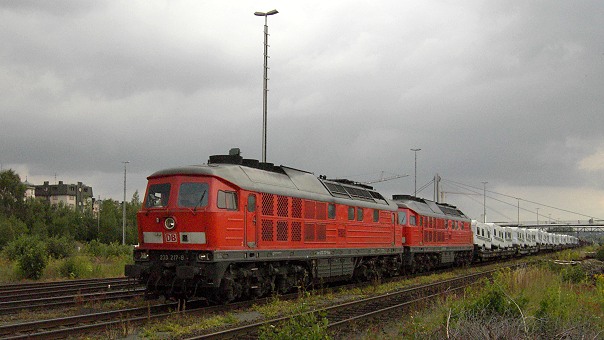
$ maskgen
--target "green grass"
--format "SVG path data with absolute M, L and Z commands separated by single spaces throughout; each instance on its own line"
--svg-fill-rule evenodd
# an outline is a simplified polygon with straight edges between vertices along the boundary
M 221 315 L 216 315 L 205 317 L 197 315 L 187 315 L 175 314 L 162 321 L 144 327 L 138 334 L 139 337 L 147 339 L 154 339 L 177 338 L 188 335 L 190 335 L 203 330 L 232 324 L 238 322 L 232 314 L 228 313 Z
M 581 280 L 577 282 L 564 276 L 563 271 L 554 269 L 547 265 L 541 265 L 512 271 L 505 270 L 496 275 L 492 283 L 486 282 L 467 289 L 463 294 L 455 295 L 442 299 L 426 310 L 416 311 L 403 316 L 399 321 L 386 326 L 375 327 L 365 335 L 366 339 L 393 337 L 407 339 L 434 339 L 451 338 L 455 339 L 494 338 L 536 339 L 563 338 L 596 338 L 604 333 L 604 275 L 596 275 L 593 280 Z
M 99 278 L 124 276 L 124 266 L 132 262 L 132 255 L 111 256 L 107 258 L 88 255 L 76 255 L 62 259 L 56 259 L 50 258 L 46 267 L 43 272 L 39 281 L 53 281 L 69 279 L 76 279 Z M 12 283 L 25 281 L 19 273 L 16 265 L 16 261 L 11 261 L 5 258 L 0 258 L 0 283 Z

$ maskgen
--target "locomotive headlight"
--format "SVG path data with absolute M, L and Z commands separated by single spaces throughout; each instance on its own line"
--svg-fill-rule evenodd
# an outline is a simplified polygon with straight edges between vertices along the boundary
M 167 219 L 166 217 L 164 224 L 166 229 L 171 230 L 175 228 L 175 222 L 174 218 L 170 217 L 168 217 Z
M 211 259 L 211 255 L 208 253 L 199 253 L 197 256 L 197 260 L 200 261 L 210 261 Z
M 139 250 L 135 250 L 134 252 L 134 256 L 135 260 L 142 260 L 144 261 L 149 259 L 149 254 L 147 251 Z

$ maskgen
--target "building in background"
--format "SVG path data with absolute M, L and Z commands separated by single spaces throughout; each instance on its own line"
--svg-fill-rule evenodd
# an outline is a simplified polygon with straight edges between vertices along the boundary
M 25 189 L 24 199 L 34 199 L 35 197 L 35 185 L 29 182 L 28 183 L 27 177 L 25 182 L 23 182 L 23 185 L 25 185 L 26 191 Z
M 92 198 L 93 196 L 92 188 L 83 184 L 81 181 L 76 184 L 64 184 L 62 180 L 56 184 L 52 185 L 46 180 L 43 185 L 39 185 L 35 186 L 35 197 L 45 198 L 49 203 L 55 205 L 61 202 L 66 206 L 82 211 L 86 207 L 91 207 L 93 202 Z

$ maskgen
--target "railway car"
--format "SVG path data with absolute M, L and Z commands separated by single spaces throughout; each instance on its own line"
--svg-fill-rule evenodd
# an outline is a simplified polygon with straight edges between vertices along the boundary
M 504 240 L 505 244 L 508 249 L 512 249 L 514 248 L 512 234 L 512 229 L 509 227 L 502 227 L 504 236 Z
M 493 223 L 485 223 L 490 226 L 491 226 L 492 232 L 491 240 L 492 246 L 493 248 L 503 250 L 508 248 L 508 245 L 505 240 L 503 231 L 503 227 L 497 224 Z
M 391 197 L 398 207 L 398 225 L 402 226 L 403 266 L 404 271 L 416 272 L 449 265 L 466 265 L 472 262 L 473 250 L 471 220 L 462 212 L 454 206 L 407 195 L 395 195 Z
M 474 245 L 479 249 L 484 251 L 489 250 L 492 248 L 491 234 L 492 228 L 490 225 L 474 220 L 472 220 L 473 240 Z
M 547 234 L 544 230 L 538 229 L 537 231 L 536 229 L 537 237 L 537 245 L 539 248 L 539 250 L 546 250 L 548 249 L 547 242 Z

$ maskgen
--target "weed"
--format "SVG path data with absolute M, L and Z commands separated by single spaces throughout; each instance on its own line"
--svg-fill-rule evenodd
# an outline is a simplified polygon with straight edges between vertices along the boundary
M 306 306 L 300 303 L 294 313 L 304 313 L 291 318 L 287 321 L 278 325 L 271 325 L 262 327 L 260 332 L 259 339 L 309 339 L 313 340 L 326 339 L 330 339 L 327 330 L 328 321 L 323 313 L 309 312 Z
M 64 277 L 72 279 L 81 278 L 87 278 L 92 277 L 93 269 L 92 264 L 88 258 L 84 256 L 73 256 L 65 260 L 63 264 L 60 268 L 60 274 Z

